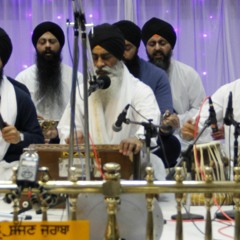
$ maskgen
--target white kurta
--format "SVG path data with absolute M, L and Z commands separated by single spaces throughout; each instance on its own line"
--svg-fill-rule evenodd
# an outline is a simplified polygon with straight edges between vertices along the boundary
M 93 93 L 89 98 L 89 132 L 93 140 L 94 144 L 119 144 L 121 140 L 129 137 L 134 136 L 138 133 L 144 133 L 143 127 L 136 124 L 123 124 L 122 130 L 119 132 L 115 132 L 112 130 L 112 126 L 116 121 L 118 116 L 123 110 L 127 104 L 131 104 L 136 110 L 135 112 L 132 107 L 128 108 L 127 116 L 131 121 L 145 122 L 147 121 L 136 112 L 137 111 L 147 119 L 152 119 L 154 124 L 159 125 L 160 119 L 160 111 L 156 100 L 151 88 L 132 76 L 123 64 L 123 78 L 118 80 L 123 82 L 122 83 L 121 87 L 104 109 L 101 104 L 94 100 Z M 81 83 L 80 88 L 81 97 L 78 93 L 78 90 L 76 96 L 76 104 L 75 121 L 76 129 L 80 130 L 84 133 L 84 103 L 82 98 L 83 94 L 83 86 Z M 69 103 L 58 126 L 59 134 L 62 143 L 64 143 L 64 139 L 69 136 L 70 125 L 70 106 Z M 99 91 L 106 91 L 104 90 L 96 90 Z
M 72 68 L 64 64 L 61 64 L 62 72 L 62 76 L 63 102 L 62 106 L 54 106 L 50 105 L 46 107 L 44 112 L 42 112 L 39 108 L 41 101 L 37 100 L 36 97 L 36 91 L 37 91 L 36 87 L 38 86 L 36 76 L 36 65 L 34 64 L 25 70 L 21 72 L 16 76 L 16 80 L 17 80 L 25 85 L 26 85 L 30 92 L 32 99 L 37 110 L 37 113 L 42 116 L 46 119 L 55 120 L 59 120 L 61 117 L 65 109 L 70 98 L 71 89 L 72 83 Z M 80 84 L 82 81 L 82 74 L 78 72 L 78 80 Z
M 171 89 L 173 100 L 173 105 L 174 109 L 177 113 L 180 120 L 180 126 L 182 126 L 186 121 L 194 116 L 198 111 L 200 106 L 206 95 L 201 79 L 198 73 L 191 67 L 173 59 L 172 58 L 170 67 L 168 73 Z
M 228 84 L 226 84 L 221 87 L 211 96 L 213 103 L 214 108 L 216 112 L 216 115 L 219 127 L 222 126 L 224 117 L 225 117 L 225 113 L 228 105 L 229 95 L 230 92 L 232 92 L 232 101 L 234 117 L 234 120 L 239 123 L 240 121 L 240 110 L 239 106 L 240 102 L 240 79 L 237 80 Z M 233 159 L 234 155 L 233 156 L 234 146 L 234 132 L 235 128 L 232 124 L 229 128 L 229 126 L 224 125 L 225 139 L 224 150 L 227 156 L 229 157 L 231 152 L 231 159 Z M 205 121 L 208 119 L 209 115 L 209 106 L 208 101 L 206 101 L 200 114 L 201 117 L 199 123 L 199 127 L 202 128 Z M 209 127 L 204 133 L 202 139 L 201 137 L 201 142 L 207 142 L 212 141 L 211 134 L 211 130 Z M 239 137 L 238 140 L 239 142 Z M 240 141 L 239 144 L 240 146 Z
M 128 110 L 126 118 L 138 122 L 147 122 L 147 119 L 153 119 L 152 123 L 159 126 L 160 120 L 160 111 L 155 97 L 150 87 L 145 84 L 131 75 L 125 65 L 122 63 L 122 78 L 115 79 L 118 81 L 123 81 L 121 85 L 108 103 L 104 107 L 94 96 L 94 92 L 89 98 L 89 133 L 94 144 L 120 144 L 121 140 L 140 134 L 144 134 L 144 128 L 142 125 L 134 124 L 123 124 L 121 132 L 115 132 L 112 130 L 112 126 L 116 121 L 119 115 L 123 110 L 127 104 L 131 104 Z M 80 88 L 80 97 L 77 89 L 76 98 L 75 125 L 77 130 L 81 130 L 84 135 L 84 127 L 85 123 L 83 95 L 83 86 L 81 83 Z M 65 143 L 65 139 L 69 137 L 70 129 L 70 115 L 71 109 L 69 103 L 58 125 L 58 130 L 61 143 Z M 159 180 L 165 180 L 165 170 L 162 161 L 155 155 L 151 154 L 150 159 L 155 172 L 155 177 Z M 99 91 L 107 91 L 105 90 L 96 90 Z M 132 105 L 135 109 L 133 111 Z M 146 118 L 145 120 L 142 116 Z

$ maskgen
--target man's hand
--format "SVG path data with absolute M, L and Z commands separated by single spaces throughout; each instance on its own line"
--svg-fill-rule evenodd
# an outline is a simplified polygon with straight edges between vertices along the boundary
M 83 144 L 84 142 L 84 136 L 82 131 L 77 131 L 75 135 L 75 131 L 74 134 L 74 144 Z M 65 141 L 68 145 L 70 142 L 70 138 L 69 137 L 65 139 Z
M 195 125 L 193 121 L 192 120 L 188 120 L 183 126 L 180 130 L 181 131 L 181 135 L 184 140 L 190 141 L 194 139 L 194 135 Z
M 225 138 L 224 129 L 224 125 L 222 125 L 222 127 L 218 129 L 218 131 L 211 134 L 213 139 L 216 140 L 220 140 Z
M 178 114 L 173 113 L 172 115 L 169 111 L 170 110 L 166 110 L 164 114 L 163 115 L 163 116 L 161 124 L 162 128 L 160 130 L 162 133 L 167 134 L 169 133 L 169 129 L 173 130 L 171 132 L 176 129 L 180 127 L 180 124 L 179 119 L 177 115 Z M 164 128 L 165 126 L 166 128 L 166 129 Z
M 37 119 L 41 121 L 42 120 L 44 120 L 44 117 L 41 115 L 37 113 Z
M 50 139 L 53 139 L 57 137 L 58 135 L 57 127 L 58 121 L 50 120 L 45 120 L 42 116 L 38 115 L 38 120 L 43 134 L 45 139 L 45 143 L 49 143 Z
M 132 137 L 125 139 L 120 142 L 120 148 L 119 152 L 123 154 L 123 155 L 130 156 L 131 154 L 135 154 L 139 153 L 141 149 L 143 146 L 143 142 L 137 138 L 135 137 Z
M 21 140 L 20 133 L 16 128 L 16 127 L 12 125 L 8 125 L 2 129 L 2 136 L 5 141 L 11 144 L 16 144 L 20 142 Z
M 51 129 L 43 131 L 44 138 L 47 139 L 52 139 L 57 137 L 58 136 L 58 132 L 56 128 L 52 129 Z

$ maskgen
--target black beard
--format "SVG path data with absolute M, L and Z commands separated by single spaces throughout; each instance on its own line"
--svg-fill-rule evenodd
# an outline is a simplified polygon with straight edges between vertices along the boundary
M 1 67 L 0 70 L 0 86 L 3 80 L 3 67 Z
M 163 56 L 163 60 L 157 59 L 154 58 L 154 56 L 150 56 L 148 52 L 147 51 L 147 55 L 149 59 L 149 61 L 158 67 L 166 71 L 168 70 L 171 62 L 172 52 L 172 50 L 170 51 L 166 54 L 165 55 L 162 51 L 161 53 Z
M 140 73 L 139 58 L 137 54 L 137 52 L 131 60 L 125 59 L 124 58 L 124 62 L 130 72 L 134 77 L 139 78 Z
M 36 98 L 39 99 L 43 98 L 42 103 L 42 104 L 47 106 L 49 104 L 56 103 L 61 106 L 62 104 L 62 86 L 61 65 L 61 60 L 62 62 L 60 50 L 58 53 L 51 52 L 52 54 L 53 55 L 49 56 L 45 54 L 39 54 L 37 51 L 36 57 L 37 73 L 38 89 L 36 93 Z

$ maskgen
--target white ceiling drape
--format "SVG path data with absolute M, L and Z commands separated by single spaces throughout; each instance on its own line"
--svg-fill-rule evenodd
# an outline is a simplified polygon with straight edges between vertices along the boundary
M 194 67 L 200 75 L 208 95 L 212 94 L 217 88 L 240 77 L 240 70 L 239 66 L 240 52 L 239 48 L 240 32 L 239 24 L 240 0 L 75 0 L 75 2 L 81 3 L 88 23 L 92 22 L 96 25 L 104 22 L 113 23 L 122 19 L 128 19 L 133 21 L 141 27 L 146 21 L 152 17 L 158 17 L 171 23 L 174 27 L 177 33 L 177 42 L 174 51 L 174 58 L 179 60 Z M 33 28 L 40 22 L 49 20 L 58 23 L 63 29 L 69 40 L 71 50 L 73 47 L 73 32 L 71 27 L 67 30 L 66 19 L 73 20 L 72 0 L 0 0 L 0 26 L 6 30 L 10 36 L 12 40 L 14 48 L 12 56 L 9 62 L 5 68 L 5 73 L 14 78 L 20 71 L 33 63 L 35 51 L 31 42 L 31 36 Z M 63 61 L 72 66 L 67 40 L 63 50 Z M 139 55 L 147 60 L 144 47 L 141 43 Z M 80 57 L 79 69 L 81 70 L 82 63 Z

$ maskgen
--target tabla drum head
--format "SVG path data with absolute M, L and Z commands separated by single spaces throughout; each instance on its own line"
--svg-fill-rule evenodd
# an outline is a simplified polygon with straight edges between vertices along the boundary
M 117 219 L 117 223 L 119 231 L 120 239 L 129 240 L 146 240 L 146 235 L 147 213 L 145 195 L 143 194 L 125 194 L 120 196 L 120 204 L 116 215 Z M 78 220 L 88 220 L 90 223 L 90 239 L 95 240 L 104 239 L 105 232 L 107 223 L 107 210 L 103 195 L 99 194 L 79 194 L 77 204 L 77 216 Z M 160 207 L 158 202 L 155 199 L 154 204 L 153 212 L 154 230 L 154 239 L 158 240 L 161 236 L 163 228 L 164 221 Z

